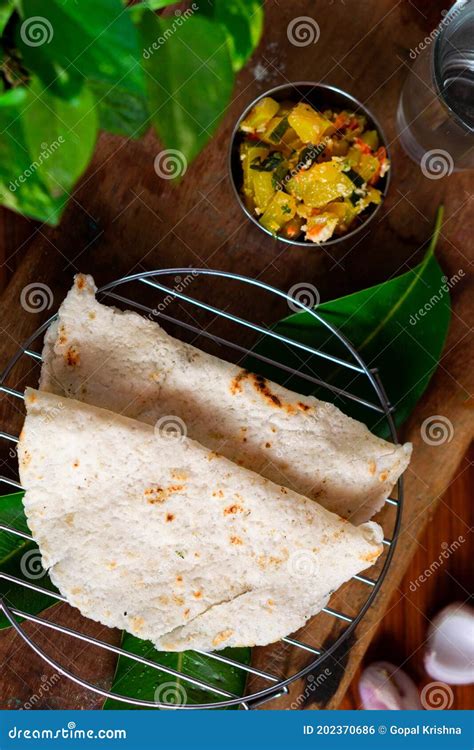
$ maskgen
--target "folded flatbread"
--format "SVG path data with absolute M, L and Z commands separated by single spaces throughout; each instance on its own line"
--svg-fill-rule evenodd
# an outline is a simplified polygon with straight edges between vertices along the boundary
M 26 490 L 24 501 L 28 524 L 41 552 L 43 564 L 61 593 L 86 616 L 153 642 L 160 649 L 181 651 L 190 648 L 206 650 L 268 644 L 298 629 L 327 603 L 330 594 L 349 578 L 373 564 L 381 552 L 382 529 L 373 521 L 356 527 L 308 499 L 236 465 L 185 436 L 163 436 L 151 426 L 95 407 L 28 388 L 25 396 L 27 415 L 19 444 L 20 479 Z
M 95 297 L 96 288 L 90 276 L 78 275 L 72 288 L 59 310 L 59 317 L 46 332 L 40 388 L 114 411 L 153 425 L 165 416 L 175 416 L 184 421 L 184 428 L 190 437 L 241 465 L 317 501 L 326 508 L 356 523 L 366 521 L 380 508 L 409 462 L 412 445 L 394 445 L 371 434 L 365 425 L 348 417 L 332 404 L 298 394 L 169 336 L 157 323 L 132 312 L 124 312 L 98 303 Z

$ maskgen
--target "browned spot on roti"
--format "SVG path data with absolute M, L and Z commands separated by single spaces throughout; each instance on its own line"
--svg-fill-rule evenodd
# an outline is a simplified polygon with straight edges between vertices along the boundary
M 174 595 L 173 598 L 174 603 L 178 605 L 178 606 L 182 606 L 184 604 L 184 600 L 182 596 L 176 595 Z
M 180 484 L 178 485 L 171 485 L 164 488 L 160 486 L 156 485 L 149 487 L 144 490 L 144 495 L 148 503 L 151 504 L 163 503 L 171 495 L 179 492 L 184 489 L 185 485 Z
M 193 593 L 194 598 L 198 599 L 202 598 L 202 592 L 199 590 L 195 591 Z
M 220 489 L 215 491 L 212 494 L 213 497 L 220 497 L 220 498 L 224 497 L 224 492 Z
M 32 404 L 36 402 L 37 398 L 35 393 L 29 393 L 29 394 L 26 400 L 28 404 Z
M 212 642 L 214 646 L 217 646 L 224 642 L 230 638 L 234 631 L 230 629 L 229 629 L 222 631 L 215 636 Z
M 96 315 L 95 311 L 89 311 L 88 315 L 89 319 L 94 320 L 96 317 Z
M 70 367 L 74 367 L 78 365 L 80 361 L 80 357 L 79 352 L 76 347 L 72 346 L 67 349 L 64 355 L 64 359 L 66 364 Z
M 132 618 L 131 622 L 132 630 L 139 633 L 142 629 L 144 624 L 144 619 L 141 617 L 136 616 Z
M 285 487 L 281 486 L 280 488 L 280 492 L 283 494 L 288 494 L 288 491 Z
M 74 519 L 74 513 L 67 513 L 65 517 L 65 521 L 68 526 L 72 526 Z
M 284 555 L 283 557 L 260 555 L 257 559 L 257 563 L 260 568 L 264 570 L 270 567 L 278 568 L 288 557 L 288 555 Z
M 93 290 L 86 276 L 86 275 L 80 273 L 76 275 L 75 282 L 75 287 L 79 292 L 83 292 L 83 291 L 92 293 Z
M 233 395 L 241 391 L 241 384 L 242 380 L 249 376 L 251 374 L 246 370 L 241 370 L 232 380 L 230 386 L 230 390 Z
M 369 563 L 375 562 L 378 558 L 380 554 L 381 550 L 381 548 L 377 548 L 376 552 L 371 552 L 365 555 L 361 555 L 361 560 L 362 560 Z
M 242 539 L 240 537 L 236 536 L 231 536 L 230 539 L 231 543 L 235 545 L 242 545 L 243 543 Z
M 235 514 L 244 510 L 242 506 L 236 503 L 233 504 L 224 509 L 224 515 L 230 515 Z
M 376 471 L 376 464 L 374 460 L 370 460 L 368 466 L 370 475 L 374 475 Z
M 80 463 L 78 459 L 77 459 L 72 463 L 74 464 L 72 464 L 74 468 L 75 468 L 79 467 Z
M 389 473 L 388 471 L 383 471 L 379 476 L 379 480 L 380 482 L 384 482 L 388 479 Z
M 270 442 L 266 442 L 265 445 L 265 447 L 268 448 L 266 449 L 271 448 L 271 444 Z
M 169 522 L 173 521 L 175 519 L 175 515 L 171 513 L 167 513 L 166 516 L 166 521 Z
M 188 607 L 185 611 L 184 609 L 184 617 L 188 617 L 190 612 L 190 610 Z
M 64 325 L 63 324 L 59 326 L 58 333 L 58 343 L 62 345 L 64 345 L 67 341 L 66 329 Z
M 29 464 L 31 460 L 31 455 L 27 449 L 24 449 L 23 454 L 21 460 L 21 467 L 26 468 Z

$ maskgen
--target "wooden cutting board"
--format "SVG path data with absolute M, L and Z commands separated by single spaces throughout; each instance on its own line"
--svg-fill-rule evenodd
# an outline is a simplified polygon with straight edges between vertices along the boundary
M 233 102 L 217 133 L 177 187 L 157 178 L 152 164 L 161 147 L 151 133 L 136 143 L 105 135 L 100 138 L 94 160 L 73 197 L 59 229 L 46 228 L 3 211 L 3 283 L 12 278 L 2 298 L 0 361 L 2 367 L 47 314 L 26 313 L 20 305 L 21 290 L 32 281 L 47 284 L 55 299 L 50 313 L 58 306 L 77 271 L 92 273 L 99 285 L 129 273 L 157 268 L 197 266 L 215 268 L 256 277 L 287 291 L 295 282 L 316 284 L 323 301 L 377 283 L 416 264 L 432 228 L 437 204 L 445 204 L 446 215 L 438 255 L 448 278 L 463 270 L 464 280 L 452 289 L 453 319 L 443 359 L 425 395 L 402 434 L 414 443 L 414 459 L 406 477 L 406 505 L 402 530 L 394 560 L 382 590 L 351 640 L 329 664 L 330 677 L 302 705 L 310 707 L 337 707 L 414 552 L 421 533 L 434 514 L 437 502 L 472 438 L 473 351 L 470 330 L 474 305 L 469 281 L 474 223 L 471 199 L 473 176 L 459 173 L 439 180 L 427 179 L 403 153 L 397 141 L 394 120 L 400 88 L 408 70 L 410 48 L 415 48 L 439 20 L 445 1 L 393 2 L 386 0 L 315 3 L 300 0 L 289 3 L 267 2 L 265 35 L 256 55 L 237 81 Z M 391 144 L 393 159 L 392 185 L 382 213 L 352 247 L 345 244 L 329 249 L 291 248 L 267 237 L 247 221 L 236 202 L 227 176 L 226 155 L 230 133 L 240 112 L 257 94 L 277 84 L 299 80 L 321 81 L 339 86 L 362 100 L 380 120 Z M 14 708 L 25 703 L 52 672 L 11 632 L 0 633 L 0 706 Z M 239 291 L 230 297 L 228 287 L 214 283 L 201 285 L 198 291 L 217 305 L 267 325 L 286 312 L 268 298 Z M 60 638 L 52 651 L 69 665 L 81 663 L 81 674 L 105 686 L 110 683 L 114 659 Z M 97 697 L 62 678 L 41 695 L 45 705 L 60 708 L 99 707 Z M 444 415 L 455 427 L 451 441 L 441 446 L 429 446 L 420 439 L 420 424 L 431 415 Z M 287 39 L 287 25 L 293 18 L 311 15 L 321 28 L 318 42 L 305 47 L 293 47 Z M 308 687 L 302 680 L 293 686 L 288 696 L 268 705 L 269 709 L 290 707 Z M 272 657 L 276 665 L 294 671 L 300 662 L 286 652 Z M 51 635 L 29 624 L 26 628 L 45 648 L 52 648 Z M 79 625 L 66 608 L 59 613 L 64 625 Z M 102 635 L 101 626 L 88 627 L 89 634 Z

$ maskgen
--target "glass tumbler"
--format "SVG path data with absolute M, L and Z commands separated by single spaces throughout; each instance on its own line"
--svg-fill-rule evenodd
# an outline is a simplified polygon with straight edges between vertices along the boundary
M 444 16 L 438 27 L 415 48 L 410 51 L 410 57 L 414 62 L 403 88 L 398 106 L 397 119 L 398 137 L 405 151 L 414 161 L 419 162 L 425 175 L 435 178 L 444 176 L 456 170 L 474 169 L 474 0 L 458 0 Z

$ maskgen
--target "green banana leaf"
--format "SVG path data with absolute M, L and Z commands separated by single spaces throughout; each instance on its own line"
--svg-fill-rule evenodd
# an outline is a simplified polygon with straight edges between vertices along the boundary
M 7 574 L 46 589 L 57 592 L 46 573 L 41 566 L 40 552 L 36 544 L 5 531 L 0 531 L 0 574 Z M 55 606 L 55 602 L 50 596 L 33 591 L 0 577 L 0 598 L 11 607 L 32 614 L 37 614 L 50 607 Z M 23 493 L 19 492 L 0 498 L 0 523 L 24 532 L 29 533 L 22 503 Z M 0 614 L 0 630 L 10 626 L 6 617 Z
M 127 657 L 120 656 L 111 690 L 116 693 L 145 700 L 169 704 L 171 708 L 186 704 L 206 704 L 212 701 L 217 702 L 225 698 L 189 683 L 184 680 L 136 662 Z M 246 671 L 218 661 L 206 655 L 191 651 L 176 653 L 158 652 L 149 641 L 144 641 L 124 632 L 122 639 L 122 648 L 152 661 L 236 695 L 243 696 L 246 682 Z M 247 648 L 230 648 L 221 650 L 220 654 L 246 665 L 250 663 L 251 650 Z M 103 710 L 132 709 L 141 707 L 107 698 L 103 706 Z
M 352 344 L 370 368 L 377 368 L 391 404 L 395 407 L 395 422 L 398 427 L 405 421 L 424 392 L 438 364 L 448 331 L 450 319 L 450 289 L 460 278 L 446 279 L 434 253 L 442 222 L 442 210 L 440 208 L 429 247 L 422 262 L 410 271 L 375 286 L 317 306 L 317 313 L 326 321 L 339 329 Z M 269 336 L 263 336 L 253 351 L 342 389 L 373 403 L 378 403 L 375 392 L 367 377 L 342 366 L 281 343 Z M 349 415 L 364 422 L 379 435 L 387 437 L 389 433 L 387 421 L 384 416 L 344 396 L 337 395 L 326 388 L 288 374 L 275 366 L 265 364 L 254 357 L 249 357 L 244 366 L 294 390 L 333 402 Z M 297 312 L 276 323 L 272 330 L 291 339 L 325 352 L 348 362 L 356 363 L 345 345 L 309 312 Z

